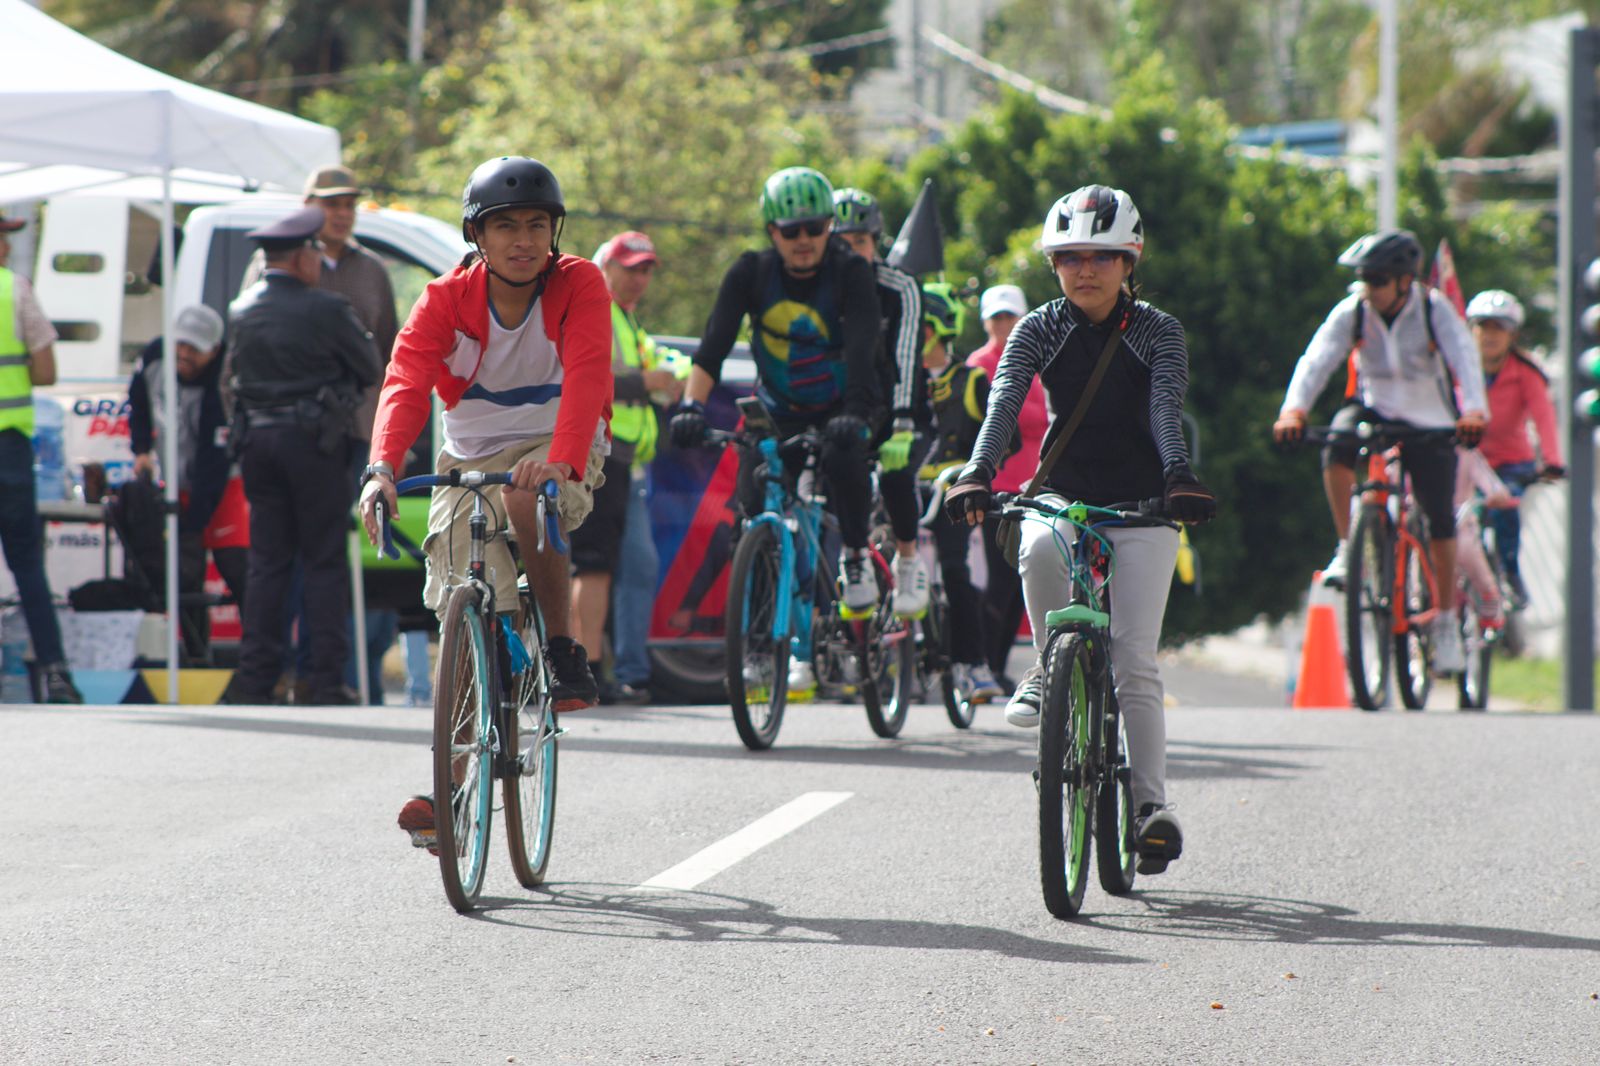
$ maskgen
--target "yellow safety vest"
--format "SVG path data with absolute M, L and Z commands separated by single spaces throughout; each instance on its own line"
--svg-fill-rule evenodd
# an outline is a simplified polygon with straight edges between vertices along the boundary
M 14 295 L 14 274 L 8 269 L 0 267 L 0 431 L 15 429 L 31 437 L 34 426 L 34 414 L 28 352 L 19 335 Z
M 655 455 L 659 430 L 657 415 L 649 402 L 616 402 L 613 406 L 611 429 L 614 438 L 635 445 L 634 463 L 649 463 Z M 613 302 L 614 363 L 644 370 L 654 369 L 655 346 L 653 340 L 641 330 L 632 315 Z

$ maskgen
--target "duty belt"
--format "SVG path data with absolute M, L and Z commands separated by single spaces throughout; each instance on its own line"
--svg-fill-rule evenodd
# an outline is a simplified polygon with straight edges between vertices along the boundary
M 300 423 L 295 405 L 246 408 L 248 424 L 253 429 L 289 427 L 299 427 Z

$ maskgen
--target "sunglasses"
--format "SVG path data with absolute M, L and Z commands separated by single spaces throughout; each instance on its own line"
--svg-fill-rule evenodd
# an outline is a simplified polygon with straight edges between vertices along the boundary
M 1063 268 L 1072 273 L 1080 272 L 1085 265 L 1092 264 L 1096 270 L 1110 270 L 1121 257 L 1121 253 L 1111 252 L 1077 253 L 1060 252 L 1053 255 L 1053 265 L 1058 269 Z
M 785 240 L 792 240 L 797 239 L 802 231 L 810 237 L 820 237 L 827 231 L 831 223 L 831 219 L 815 219 L 809 221 L 786 224 L 777 226 L 777 231 Z
M 1361 282 L 1369 287 L 1380 288 L 1388 284 L 1393 280 L 1393 276 L 1385 273 L 1362 273 L 1360 277 Z

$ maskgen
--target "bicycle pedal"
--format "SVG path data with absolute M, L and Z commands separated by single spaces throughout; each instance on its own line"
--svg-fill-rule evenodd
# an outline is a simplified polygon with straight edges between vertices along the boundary
M 432 853 L 437 854 L 437 840 L 436 831 L 432 829 L 408 830 L 413 848 L 428 848 Z

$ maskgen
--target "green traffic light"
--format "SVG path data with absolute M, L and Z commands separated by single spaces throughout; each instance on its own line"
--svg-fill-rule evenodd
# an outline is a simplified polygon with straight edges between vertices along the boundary
M 1592 422 L 1600 421 L 1600 390 L 1591 389 L 1583 392 L 1575 400 L 1574 409 L 1577 416 Z
M 1577 366 L 1580 375 L 1589 380 L 1600 382 L 1600 347 L 1590 347 L 1578 355 Z
M 1588 265 L 1583 273 L 1583 282 L 1587 291 L 1592 295 L 1600 295 L 1600 258 L 1594 258 Z

